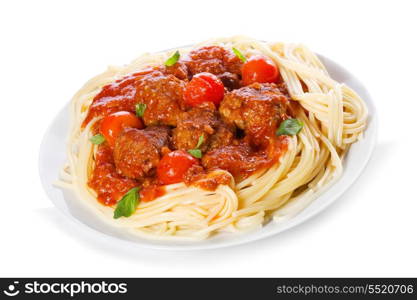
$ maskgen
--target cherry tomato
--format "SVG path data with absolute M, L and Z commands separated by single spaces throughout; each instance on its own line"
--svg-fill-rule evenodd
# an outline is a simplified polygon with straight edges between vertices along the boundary
M 213 102 L 217 107 L 223 99 L 224 93 L 224 86 L 221 80 L 216 76 L 212 74 L 207 72 L 203 72 L 195 75 L 187 85 L 184 92 L 184 100 L 186 104 L 192 106 L 196 106 L 204 102 Z
M 183 181 L 183 177 L 187 170 L 193 165 L 198 163 L 198 160 L 191 155 L 185 151 L 181 150 L 177 150 L 169 153 L 163 156 L 158 165 L 157 169 L 157 173 L 158 179 L 161 184 L 171 184 L 181 182 Z
M 116 139 L 124 127 L 125 128 L 136 128 L 140 129 L 144 127 L 143 122 L 134 114 L 130 112 L 124 111 L 118 111 L 120 112 L 113 113 L 105 117 L 101 123 L 100 128 L 100 132 L 105 138 L 111 147 L 113 147 Z
M 251 84 L 255 82 L 262 83 L 272 83 L 277 82 L 278 78 L 279 72 L 276 66 L 272 60 L 264 56 L 256 55 L 251 57 L 246 61 L 242 67 L 242 74 L 243 84 L 247 85 Z

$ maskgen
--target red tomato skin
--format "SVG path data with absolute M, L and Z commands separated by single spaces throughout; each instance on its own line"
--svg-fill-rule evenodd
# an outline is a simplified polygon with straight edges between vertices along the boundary
M 217 107 L 222 100 L 224 96 L 224 86 L 221 80 L 214 75 L 210 73 L 206 72 L 202 72 L 193 76 L 191 80 L 187 85 L 184 92 L 184 100 L 185 104 L 191 106 L 195 107 L 204 102 L 213 102 Z
M 242 80 L 244 85 L 248 85 L 256 82 L 261 83 L 276 83 L 279 77 L 279 73 L 278 69 L 272 60 L 267 57 L 259 55 L 254 55 L 247 60 L 242 67 Z
M 224 86 L 221 80 L 216 76 L 210 73 L 199 73 L 201 74 L 197 74 L 198 78 L 202 78 L 203 79 L 209 83 L 211 87 L 211 93 L 210 97 L 212 102 L 217 106 L 219 105 L 222 100 L 224 96 L 224 90 L 225 92 Z
M 157 176 L 160 184 L 165 184 L 163 185 L 178 183 L 183 181 L 183 177 L 187 170 L 194 164 L 198 164 L 198 160 L 185 151 L 181 150 L 176 150 L 164 155 L 160 161 L 157 168 Z
M 142 120 L 138 118 L 135 114 L 125 111 L 120 111 L 111 114 L 105 117 L 102 121 L 100 125 L 100 133 L 103 135 L 110 146 L 113 147 L 116 139 L 120 133 L 124 128 L 135 128 L 142 129 L 144 126 Z

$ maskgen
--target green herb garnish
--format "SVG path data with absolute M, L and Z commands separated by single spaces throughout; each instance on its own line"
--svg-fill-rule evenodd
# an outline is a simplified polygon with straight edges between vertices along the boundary
M 297 119 L 288 119 L 281 122 L 281 123 L 276 133 L 277 136 L 284 135 L 294 135 L 298 134 L 301 130 L 303 126 L 303 123 Z
M 176 51 L 171 57 L 166 60 L 164 64 L 169 67 L 169 66 L 173 66 L 178 61 L 180 57 L 180 55 L 179 51 Z
M 244 63 L 247 61 L 246 57 L 237 49 L 236 48 L 232 48 L 233 51 L 236 56 Z
M 196 149 L 197 149 L 201 146 L 204 141 L 204 136 L 202 135 L 201 134 L 198 140 L 198 144 L 197 142 Z
M 143 117 L 144 113 L 146 109 L 147 105 L 143 103 L 138 103 L 138 105 L 137 103 L 135 107 L 136 113 L 136 115 L 139 117 Z
M 98 145 L 104 142 L 105 140 L 104 136 L 101 134 L 98 134 L 94 135 L 94 136 L 90 138 L 90 141 L 94 144 Z
M 123 216 L 128 217 L 132 215 L 135 211 L 139 203 L 139 196 L 138 192 L 140 188 L 137 187 L 130 189 L 122 198 L 117 204 L 116 209 L 115 208 L 113 219 L 117 219 Z
M 204 142 L 204 138 L 203 134 L 201 135 L 200 135 L 196 146 L 195 149 L 192 149 L 188 150 L 188 154 L 189 153 L 193 156 L 197 158 L 201 158 L 202 157 L 202 153 L 200 149 L 199 149 L 203 142 Z
M 192 149 L 188 150 L 188 152 L 189 153 L 196 158 L 202 158 L 202 153 L 200 149 Z

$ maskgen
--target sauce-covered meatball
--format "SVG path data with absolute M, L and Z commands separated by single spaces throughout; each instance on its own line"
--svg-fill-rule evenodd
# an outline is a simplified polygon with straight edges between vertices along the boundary
M 127 177 L 141 180 L 146 176 L 153 175 L 161 157 L 162 148 L 168 145 L 169 141 L 169 128 L 164 126 L 150 126 L 143 130 L 132 128 L 125 128 L 116 140 L 114 151 L 114 160 L 117 171 Z
M 220 120 L 220 121 L 213 136 L 212 134 L 209 139 L 208 150 L 212 150 L 218 148 L 232 144 L 235 138 L 235 127 L 231 125 L 229 125 Z
M 173 131 L 172 141 L 174 148 L 184 150 L 195 149 L 201 135 L 204 141 L 200 147 L 204 152 L 207 148 L 209 136 L 214 134 L 219 122 L 213 110 L 197 108 L 192 108 L 191 110 L 184 112 L 179 116 L 178 125 Z
M 228 91 L 235 89 L 236 89 L 240 87 L 240 79 L 239 75 L 235 73 L 226 72 L 216 76 L 222 81 L 222 82 L 225 88 L 226 87 Z
M 162 66 L 159 68 L 161 71 L 163 73 L 167 75 L 171 74 L 172 75 L 173 75 L 179 79 L 184 80 L 188 80 L 188 69 L 187 65 L 183 62 L 182 61 L 178 61 L 172 66 Z
M 218 169 L 226 170 L 232 174 L 235 178 L 239 180 L 249 175 L 260 168 L 266 166 L 272 162 L 272 158 L 268 156 L 267 151 L 259 151 L 255 152 L 250 146 L 242 142 L 241 144 L 224 146 L 210 151 L 205 154 L 202 160 L 202 164 L 207 170 Z
M 143 116 L 143 119 L 146 126 L 153 125 L 165 125 L 176 126 L 177 122 L 177 118 L 181 111 L 180 107 L 183 100 L 183 93 L 186 83 L 173 75 L 166 75 L 159 71 L 156 70 L 141 77 L 137 81 L 135 99 L 136 103 L 142 103 L 146 104 L 146 109 Z
M 244 130 L 247 140 L 252 144 L 256 146 L 263 146 L 267 145 L 268 138 L 272 136 L 280 122 L 285 117 L 286 107 L 288 103 L 287 97 L 283 95 L 276 85 L 267 83 L 263 84 L 255 83 L 248 86 L 240 88 L 226 94 L 220 106 L 219 110 L 222 117 L 228 124 L 234 124 L 239 128 Z
M 203 72 L 208 72 L 218 76 L 222 81 L 226 88 L 231 89 L 239 87 L 242 63 L 240 59 L 231 51 L 219 46 L 207 46 L 196 49 L 190 52 L 184 61 L 188 68 L 190 74 L 193 75 Z
M 181 104 L 183 100 L 183 91 L 186 83 L 183 79 L 187 79 L 188 73 L 185 63 L 178 63 L 171 67 L 148 68 L 139 72 L 128 75 L 114 82 L 103 87 L 101 91 L 95 96 L 89 110 L 88 114 L 83 123 L 83 127 L 94 118 L 101 116 L 105 116 L 115 112 L 122 111 L 135 112 L 135 104 L 144 102 L 147 106 L 144 117 L 145 125 L 153 125 L 158 124 L 176 126 L 176 117 L 180 111 Z

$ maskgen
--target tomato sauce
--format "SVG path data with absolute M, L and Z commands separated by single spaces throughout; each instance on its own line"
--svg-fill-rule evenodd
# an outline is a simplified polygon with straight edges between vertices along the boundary
M 271 167 L 287 149 L 288 145 L 288 138 L 285 136 L 278 136 L 280 137 L 271 136 L 269 140 L 269 145 L 265 149 L 255 150 L 246 142 L 242 139 L 239 143 L 219 148 L 209 152 L 203 157 L 202 162 L 206 169 L 221 169 L 226 170 L 232 174 L 237 181 L 245 179 L 260 169 Z
M 100 125 L 115 112 L 124 111 L 135 113 L 136 103 L 145 103 L 146 109 L 139 119 L 147 125 L 146 129 L 134 128 L 128 124 L 121 124 L 121 128 L 127 128 L 114 137 L 116 141 L 110 148 L 108 140 L 97 146 L 94 166 L 88 182 L 89 187 L 97 192 L 99 203 L 110 206 L 115 205 L 131 188 L 140 187 L 140 201 L 148 202 L 164 195 L 166 190 L 163 184 L 183 182 L 187 185 L 194 185 L 205 190 L 214 191 L 219 185 L 228 184 L 234 179 L 224 172 L 215 172 L 220 169 L 229 172 L 237 182 L 246 178 L 258 171 L 273 166 L 288 149 L 288 136 L 276 136 L 275 131 L 280 121 L 289 115 L 287 110 L 288 96 L 285 85 L 279 82 L 241 88 L 239 83 L 228 91 L 222 86 L 222 97 L 223 105 L 228 96 L 229 103 L 225 105 L 206 107 L 190 108 L 182 105 L 184 89 L 194 87 L 186 76 L 203 71 L 219 76 L 228 74 L 239 79 L 241 63 L 229 50 L 208 47 L 190 54 L 186 59 L 169 68 L 162 66 L 147 69 L 127 76 L 103 87 L 101 91 L 95 96 L 83 123 L 83 127 L 96 117 L 105 117 L 92 128 L 93 133 L 103 133 Z M 191 156 L 189 150 L 200 150 L 198 158 Z M 182 161 L 172 152 L 182 152 Z M 193 149 L 201 138 L 200 149 Z M 170 179 L 174 175 L 180 179 L 174 182 Z M 171 155 L 175 161 L 170 162 Z
M 200 188 L 205 190 L 212 191 L 216 190 L 219 185 L 229 185 L 232 179 L 228 174 L 224 173 L 219 173 L 221 174 L 217 174 L 210 176 L 205 176 L 201 179 L 200 180 L 193 183 L 190 183 Z
M 153 70 L 149 68 L 142 71 L 124 77 L 103 87 L 101 91 L 95 96 L 91 105 L 87 116 L 83 122 L 82 126 L 84 127 L 95 117 L 108 115 L 115 112 L 122 111 L 127 111 L 134 112 L 136 103 L 135 99 L 136 89 L 136 82 L 141 76 L 147 74 Z
M 88 180 L 88 185 L 97 192 L 98 196 L 97 198 L 99 202 L 105 205 L 110 206 L 114 205 L 119 200 L 123 197 L 124 194 L 134 187 L 138 186 L 138 182 L 132 179 L 130 179 L 118 174 L 114 165 L 112 151 L 108 145 L 106 143 L 99 145 L 95 157 L 95 166 L 89 181 Z
M 155 184 L 153 184 L 142 188 L 140 191 L 140 197 L 141 201 L 148 202 L 153 200 L 164 195 L 166 192 L 165 188 L 166 187 Z

